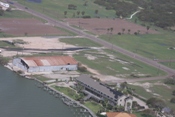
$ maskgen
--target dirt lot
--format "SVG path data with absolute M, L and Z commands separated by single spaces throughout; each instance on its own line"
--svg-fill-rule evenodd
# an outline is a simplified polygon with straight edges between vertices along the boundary
M 88 19 L 78 18 L 80 19 L 76 18 L 78 19 L 65 19 L 66 22 L 69 22 L 70 25 L 73 25 L 78 27 L 80 24 L 80 27 L 89 31 L 95 34 L 101 35 L 102 34 L 107 34 L 107 29 L 109 28 L 113 28 L 113 29 L 112 33 L 115 34 L 119 33 L 120 31 L 122 34 L 122 30 L 125 29 L 124 33 L 126 34 L 128 33 L 128 29 L 130 29 L 130 34 L 134 34 L 134 32 L 136 32 L 140 31 L 140 34 L 144 34 L 147 33 L 147 28 L 133 23 L 128 21 L 124 19 L 106 19 L 94 18 Z M 157 31 L 149 29 L 148 32 L 148 33 L 153 34 L 158 33 Z
M 11 41 L 13 41 L 18 39 L 19 40 L 23 40 L 23 41 L 27 43 L 25 44 L 19 44 L 15 45 L 18 46 L 22 48 L 41 49 L 60 49 L 64 48 L 75 47 L 75 46 L 64 43 L 59 41 L 59 37 L 48 38 L 44 37 L 14 37 L 10 38 L 0 38 L 1 41 L 5 40 L 8 41 L 6 40 Z M 1 55 L 6 56 L 13 56 L 17 54 L 17 52 L 15 51 L 6 51 L 4 50 L 1 54 Z M 35 51 L 23 51 L 23 54 L 32 54 L 30 53 Z M 18 54 L 20 54 L 19 52 Z
M 42 22 L 36 19 L 31 19 L 33 18 L 27 19 L 20 19 L 12 18 L 14 19 L 5 18 L 4 19 L 0 19 L 0 27 L 1 31 L 11 35 L 17 36 L 36 35 L 62 35 L 66 34 L 66 33 L 62 31 L 57 29 L 50 25 L 42 23 Z

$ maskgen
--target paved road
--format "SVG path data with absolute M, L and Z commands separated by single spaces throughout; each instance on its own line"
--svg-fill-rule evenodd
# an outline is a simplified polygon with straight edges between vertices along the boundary
M 25 9 L 25 6 L 19 4 L 15 2 L 14 2 L 13 6 L 14 6 L 33 15 L 41 18 L 47 21 L 48 21 L 48 23 L 52 24 L 52 25 L 60 27 L 75 33 L 79 35 L 80 36 L 84 36 L 84 37 L 89 39 L 102 45 L 107 48 L 112 49 L 113 47 L 113 50 L 121 53 L 135 59 L 147 64 L 155 67 L 166 72 L 167 74 L 168 72 L 168 76 L 173 75 L 175 74 L 175 70 L 174 70 L 163 65 L 158 63 L 157 62 L 150 59 L 146 58 L 142 56 L 129 51 L 112 44 L 101 39 L 94 36 L 95 35 L 88 34 L 84 32 L 81 30 L 71 27 L 66 23 L 59 21 L 56 20 L 40 13 L 28 8 L 29 9 Z

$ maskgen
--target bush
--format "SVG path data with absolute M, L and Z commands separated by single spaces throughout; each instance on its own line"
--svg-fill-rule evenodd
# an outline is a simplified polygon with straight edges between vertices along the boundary
M 171 103 L 175 103 L 175 97 L 173 97 L 170 101 Z
M 91 16 L 85 15 L 87 16 L 83 16 L 81 17 L 86 19 L 87 18 L 91 18 Z
M 175 85 L 175 79 L 173 78 L 169 78 L 163 81 L 165 82 L 163 83 L 168 84 Z

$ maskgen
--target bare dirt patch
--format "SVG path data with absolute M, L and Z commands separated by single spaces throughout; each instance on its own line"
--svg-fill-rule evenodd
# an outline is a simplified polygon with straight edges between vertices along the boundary
M 0 19 L 0 28 L 2 32 L 12 35 L 17 36 L 22 36 L 26 35 L 24 36 L 31 35 L 62 35 L 66 34 L 66 33 L 60 30 L 59 30 L 53 26 L 46 24 L 36 19 L 31 19 L 33 18 L 27 19 L 20 19 L 12 18 L 14 19 L 8 18 L 2 18 L 4 19 Z
M 66 48 L 75 47 L 75 46 L 64 43 L 59 41 L 59 37 L 50 38 L 42 37 L 13 37 L 9 38 L 0 38 L 0 40 L 13 41 L 17 39 L 20 40 L 22 40 L 27 43 L 21 44 L 20 44 L 15 45 L 22 48 L 35 49 L 61 49 Z M 7 51 L 3 50 L 1 54 L 4 56 L 13 56 L 17 54 L 17 51 Z M 18 54 L 31 54 L 31 53 L 36 51 L 30 50 L 32 51 L 27 51 L 27 50 L 20 53 L 19 51 Z
M 134 33 L 139 31 L 140 34 L 146 34 L 147 32 L 147 28 L 139 25 L 137 24 L 135 24 L 124 19 L 107 19 L 93 18 L 89 19 L 77 18 L 75 19 L 66 19 L 63 21 L 69 22 L 70 25 L 73 25 L 79 27 L 80 25 L 80 27 L 89 31 L 95 34 L 101 35 L 102 34 L 107 34 L 107 29 L 109 28 L 113 28 L 113 29 L 112 33 L 114 34 L 118 34 L 119 32 L 122 33 L 122 30 L 125 29 L 124 33 L 127 34 L 128 34 L 128 30 L 130 30 L 129 34 L 134 34 Z M 150 34 L 154 34 L 158 33 L 157 31 L 149 29 L 148 33 Z

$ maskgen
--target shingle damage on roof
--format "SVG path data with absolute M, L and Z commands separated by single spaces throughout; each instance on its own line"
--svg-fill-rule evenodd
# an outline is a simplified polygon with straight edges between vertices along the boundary
M 67 65 L 76 65 L 78 62 L 73 58 L 69 56 L 51 56 L 47 57 L 23 57 L 21 58 L 27 65 L 31 67 L 42 66 L 52 66 Z

